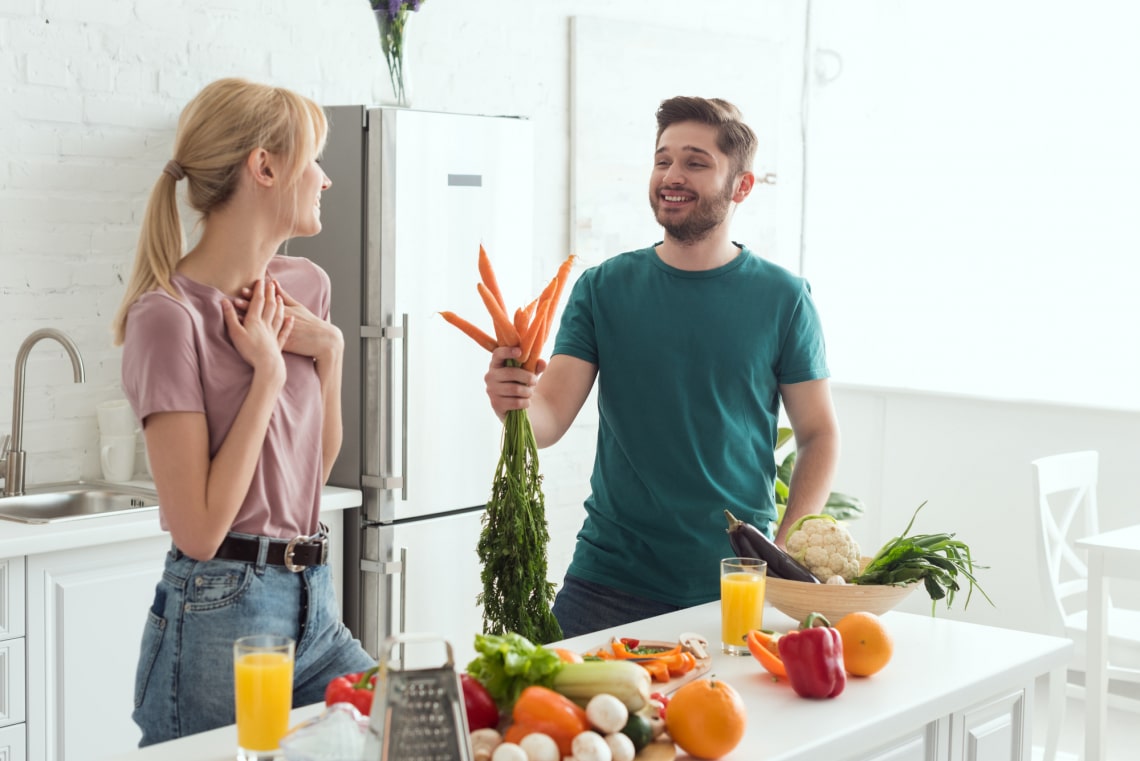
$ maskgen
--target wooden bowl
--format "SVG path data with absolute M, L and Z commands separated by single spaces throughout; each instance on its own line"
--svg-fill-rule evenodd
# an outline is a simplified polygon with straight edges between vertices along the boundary
M 811 612 L 821 613 L 833 624 L 849 612 L 864 611 L 879 615 L 892 609 L 904 600 L 918 586 L 917 582 L 904 586 L 846 584 L 840 585 L 818 584 L 768 577 L 766 581 L 766 602 L 798 622 L 802 622 Z

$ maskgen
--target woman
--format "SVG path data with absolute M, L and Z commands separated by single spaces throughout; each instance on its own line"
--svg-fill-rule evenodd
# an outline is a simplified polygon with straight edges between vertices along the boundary
M 284 634 L 296 640 L 294 706 L 320 701 L 330 678 L 375 664 L 341 623 L 318 517 L 320 493 L 341 445 L 340 389 L 344 338 L 329 321 L 330 287 L 327 275 L 311 261 L 276 254 L 287 239 L 320 232 L 320 194 L 332 184 L 317 162 L 328 128 L 320 106 L 295 93 L 238 79 L 222 79 L 207 86 L 185 108 L 179 120 L 173 155 L 153 188 L 142 225 L 133 273 L 114 325 L 116 343 L 123 344 L 122 379 L 125 392 L 143 426 L 149 459 L 160 502 L 160 520 L 173 542 L 147 621 L 137 672 L 134 717 L 146 745 L 234 722 L 232 643 L 240 636 L 257 633 Z M 200 214 L 200 239 L 186 254 L 175 189 L 185 179 L 188 205 Z

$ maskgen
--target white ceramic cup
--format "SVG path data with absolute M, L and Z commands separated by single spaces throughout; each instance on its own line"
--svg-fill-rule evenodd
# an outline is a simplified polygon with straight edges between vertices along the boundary
M 136 436 L 133 432 L 128 435 L 114 436 L 102 436 L 100 442 L 100 449 L 101 463 L 104 480 L 114 482 L 130 481 L 134 474 L 136 453 Z
M 96 408 L 97 420 L 100 434 L 104 437 L 132 436 L 139 430 L 139 426 L 129 402 L 125 398 L 97 403 Z

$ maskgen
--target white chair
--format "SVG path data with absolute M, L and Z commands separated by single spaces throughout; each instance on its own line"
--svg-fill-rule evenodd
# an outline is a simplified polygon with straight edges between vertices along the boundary
M 1087 568 L 1083 556 L 1073 545 L 1077 539 L 1098 533 L 1097 500 L 1098 452 L 1081 451 L 1039 458 L 1033 461 L 1035 499 L 1038 510 L 1038 568 L 1046 599 L 1050 634 L 1071 638 L 1075 645 L 1073 657 L 1067 668 L 1058 669 L 1049 676 L 1049 720 L 1044 759 L 1050 761 L 1055 758 L 1060 730 L 1063 723 L 1067 695 L 1084 698 L 1083 678 L 1077 685 L 1072 683 L 1072 675 L 1086 672 L 1087 634 Z M 1115 607 L 1110 599 L 1108 656 L 1109 706 L 1134 710 L 1140 709 L 1140 631 L 1140 611 Z M 1117 692 L 1123 685 L 1125 694 Z

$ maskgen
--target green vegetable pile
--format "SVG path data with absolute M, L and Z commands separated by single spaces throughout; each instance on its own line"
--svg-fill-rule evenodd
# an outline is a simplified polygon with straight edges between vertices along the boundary
M 557 654 L 533 643 L 517 633 L 507 633 L 502 635 L 480 634 L 475 635 L 475 649 L 478 654 L 467 666 L 466 672 L 483 685 L 501 708 L 510 708 L 526 687 L 537 684 L 552 689 L 555 677 L 565 665 Z
M 483 526 L 476 551 L 482 564 L 481 579 L 484 587 L 477 600 L 483 607 L 484 632 L 488 634 L 517 633 L 530 640 L 544 643 L 562 639 L 562 631 L 551 611 L 556 586 L 547 579 L 547 548 L 549 536 L 545 515 L 536 441 L 526 410 L 510 410 L 505 417 L 502 451 L 483 519 Z
M 967 608 L 975 587 L 992 606 L 993 603 L 973 576 L 975 568 L 987 568 L 973 562 L 969 546 L 949 533 L 907 535 L 911 529 L 918 513 L 927 502 L 923 502 L 917 509 L 901 535 L 892 539 L 881 548 L 859 575 L 849 581 L 854 584 L 903 586 L 921 580 L 932 601 L 932 614 L 939 600 L 945 599 L 947 608 L 951 606 L 956 592 L 960 591 L 959 576 L 964 576 L 970 585 L 965 605 Z

